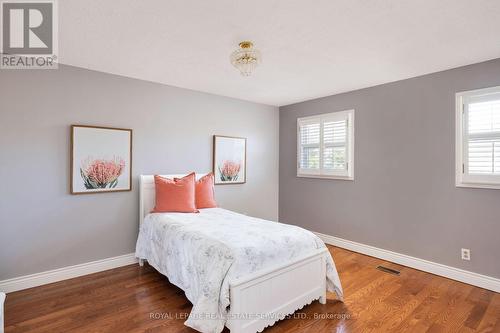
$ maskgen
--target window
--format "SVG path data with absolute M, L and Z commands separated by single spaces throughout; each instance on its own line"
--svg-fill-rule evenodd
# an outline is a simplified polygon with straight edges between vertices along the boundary
M 354 110 L 343 111 L 302 118 L 298 118 L 297 123 L 297 176 L 302 177 L 311 177 L 341 179 L 353 179 L 354 159 Z
M 465 187 L 500 188 L 500 87 L 458 93 L 456 97 L 456 185 Z

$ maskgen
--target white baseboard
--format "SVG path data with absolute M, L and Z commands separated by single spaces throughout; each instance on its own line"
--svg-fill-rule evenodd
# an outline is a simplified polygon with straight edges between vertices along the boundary
M 414 257 L 367 245 L 320 233 L 314 233 L 319 236 L 325 243 L 392 262 L 441 276 L 497 292 L 500 292 L 500 279 L 487 276 L 441 264 Z M 134 253 L 124 255 L 66 267 L 0 281 L 0 291 L 7 293 L 81 276 L 127 265 L 137 263 L 138 261 Z
M 319 236 L 325 243 L 385 260 L 448 278 L 497 292 L 500 292 L 500 279 L 491 277 L 445 265 L 406 255 L 371 246 L 320 233 L 314 233 Z
M 0 291 L 7 293 L 51 283 L 76 277 L 98 272 L 123 266 L 139 262 L 138 261 L 133 253 L 124 255 L 66 267 L 38 273 L 0 281 Z

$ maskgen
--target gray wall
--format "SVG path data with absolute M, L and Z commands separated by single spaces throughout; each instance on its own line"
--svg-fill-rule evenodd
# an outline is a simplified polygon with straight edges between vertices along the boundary
M 302 226 L 311 230 L 496 277 L 500 277 L 500 190 L 456 188 L 454 183 L 455 171 L 455 101 L 455 92 L 500 85 L 500 59 L 361 90 L 313 100 L 280 108 L 280 186 L 279 213 L 281 221 Z M 298 117 L 355 108 L 355 181 L 296 178 L 296 121 Z M 471 262 L 460 260 L 460 251 L 462 247 L 471 249 Z
M 241 185 L 217 186 L 216 191 L 219 204 L 223 207 L 269 219 L 276 219 L 278 214 L 278 110 L 273 107 L 66 66 L 60 66 L 60 70 L 0 70 L 0 280 L 134 252 L 138 228 L 138 174 L 179 173 L 195 170 L 201 172 L 211 170 L 212 134 L 242 136 L 248 138 L 247 184 Z M 69 124 L 85 124 L 129 128 L 133 128 L 133 163 L 134 187 L 132 192 L 79 195 L 69 195 Z

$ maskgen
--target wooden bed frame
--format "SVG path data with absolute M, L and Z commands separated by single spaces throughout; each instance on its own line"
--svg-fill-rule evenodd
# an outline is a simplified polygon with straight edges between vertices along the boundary
M 245 277 L 230 282 L 230 311 L 226 325 L 232 333 L 251 333 L 260 332 L 269 326 L 318 299 L 321 304 L 326 304 L 326 258 L 328 251 L 326 248 L 271 269 L 262 270 Z M 140 175 L 140 223 L 142 224 L 145 216 L 153 209 L 155 201 L 155 194 L 154 175 Z M 182 177 L 185 175 L 161 175 L 167 178 Z M 142 267 L 144 258 L 139 258 L 139 263 Z M 197 174 L 198 179 L 206 174 Z

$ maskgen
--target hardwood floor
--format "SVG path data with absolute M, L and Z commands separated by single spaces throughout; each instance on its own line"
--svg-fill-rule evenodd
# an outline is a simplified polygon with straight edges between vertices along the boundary
M 284 320 L 265 330 L 265 333 L 302 332 L 500 332 L 500 294 L 342 249 L 330 247 L 338 268 L 346 297 L 345 303 L 338 302 L 332 296 L 325 306 L 315 302 L 301 310 L 292 318 Z M 196 332 L 182 325 L 192 306 L 180 289 L 168 283 L 167 279 L 148 266 L 140 268 L 137 264 L 8 294 L 5 305 L 5 332 Z M 376 269 L 377 264 L 402 271 L 398 277 Z

